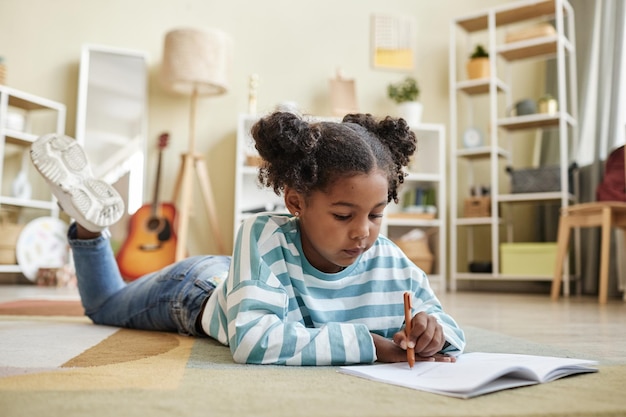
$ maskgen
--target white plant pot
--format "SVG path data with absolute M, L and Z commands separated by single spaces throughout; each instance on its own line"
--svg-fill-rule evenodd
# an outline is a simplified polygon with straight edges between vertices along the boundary
M 423 109 L 423 105 L 419 102 L 405 102 L 398 104 L 398 116 L 402 118 L 406 121 L 409 126 L 413 127 L 419 125 L 421 122 Z

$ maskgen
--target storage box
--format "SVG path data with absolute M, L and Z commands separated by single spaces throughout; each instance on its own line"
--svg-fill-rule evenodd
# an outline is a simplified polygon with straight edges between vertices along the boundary
M 511 177 L 511 193 L 517 193 L 553 192 L 561 190 L 560 166 L 552 166 L 549 167 L 518 169 L 506 168 Z M 569 181 L 569 191 L 573 191 L 572 176 L 573 167 L 568 169 Z
M 469 197 L 464 200 L 464 208 L 463 213 L 464 217 L 487 217 L 491 216 L 491 197 Z
M 547 23 L 543 23 L 530 27 L 523 28 L 513 31 L 507 32 L 505 38 L 505 43 L 511 43 L 534 38 L 552 36 L 556 36 L 556 30 L 551 24 Z
M 416 240 L 393 239 L 394 243 L 405 253 L 408 258 L 427 274 L 431 274 L 433 267 L 433 263 L 434 257 L 429 248 L 427 240 L 424 239 Z
M 7 213 L 1 211 L 0 216 L 0 264 L 17 264 L 16 255 L 16 246 L 19 235 L 24 225 L 13 223 Z
M 501 273 L 504 274 L 530 276 L 553 276 L 556 260 L 557 244 L 549 242 L 540 242 L 538 243 L 504 243 L 500 244 L 500 251 L 501 255 L 500 264 Z

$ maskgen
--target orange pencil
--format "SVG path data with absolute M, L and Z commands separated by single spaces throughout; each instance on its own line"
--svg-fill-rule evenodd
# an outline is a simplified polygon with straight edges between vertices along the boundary
M 404 292 L 404 302 L 405 324 L 405 334 L 407 337 L 407 344 L 408 342 L 408 337 L 411 332 L 411 294 L 408 292 Z M 411 369 L 414 365 L 415 361 L 415 355 L 414 348 L 407 348 L 407 360 Z

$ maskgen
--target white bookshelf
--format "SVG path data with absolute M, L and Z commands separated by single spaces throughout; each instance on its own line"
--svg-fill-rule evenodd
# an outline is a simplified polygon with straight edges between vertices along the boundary
M 434 256 L 433 269 L 428 275 L 431 285 L 435 291 L 445 291 L 447 287 L 447 258 L 446 254 L 447 222 L 447 201 L 446 160 L 447 156 L 445 130 L 444 124 L 420 124 L 412 127 L 417 139 L 417 150 L 408 167 L 408 174 L 400 188 L 399 199 L 399 205 L 391 202 L 387 208 L 381 233 L 392 239 L 396 239 L 416 228 L 424 230 L 428 239 L 430 249 Z M 403 202 L 407 193 L 416 188 L 434 191 L 435 199 L 435 212 L 431 214 L 432 218 L 424 218 L 424 214 L 413 215 L 403 207 Z
M 451 139 L 450 164 L 450 288 L 455 291 L 459 281 L 501 280 L 508 281 L 552 281 L 552 274 L 532 276 L 501 274 L 500 242 L 515 242 L 512 225 L 519 220 L 502 213 L 510 213 L 511 204 L 530 203 L 536 204 L 550 202 L 564 207 L 575 201 L 575 195 L 570 190 L 569 168 L 577 134 L 576 58 L 574 36 L 574 12 L 567 0 L 523 0 L 509 3 L 455 19 L 451 22 L 450 43 L 450 135 Z M 507 181 L 505 167 L 522 168 L 513 166 L 514 132 L 530 132 L 540 136 L 544 130 L 556 130 L 559 151 L 560 190 L 548 192 L 512 193 Z M 556 67 L 557 100 L 560 111 L 552 114 L 540 113 L 511 117 L 507 110 L 511 108 L 515 94 L 524 95 L 511 79 L 512 67 L 519 62 L 531 60 L 544 61 L 553 60 Z M 483 217 L 463 217 L 463 197 L 460 192 L 480 184 L 477 173 L 480 163 L 487 175 L 491 201 L 490 214 Z M 486 44 L 490 57 L 490 76 L 486 78 L 469 80 L 464 75 L 465 60 L 460 60 L 460 56 L 467 57 L 476 43 Z M 508 31 L 552 21 L 556 33 L 517 41 L 505 42 Z M 476 148 L 465 148 L 462 144 L 463 131 L 474 124 L 481 115 L 487 120 L 484 130 L 484 144 Z M 474 260 L 476 245 L 488 245 L 492 272 L 469 272 L 469 265 L 459 263 L 459 259 Z M 467 243 L 461 247 L 461 233 Z M 464 172 L 459 169 L 460 165 L 465 166 Z
M 0 193 L 0 208 L 16 211 L 22 224 L 28 221 L 41 216 L 49 216 L 58 217 L 59 209 L 56 201 L 30 163 L 30 158 L 24 158 L 24 154 L 28 152 L 31 145 L 40 135 L 54 132 L 58 134 L 64 134 L 66 113 L 66 106 L 61 103 L 5 86 L 0 85 L 0 153 L 2 157 L 0 161 L 0 181 L 2 185 Z M 17 196 L 12 193 L 12 184 L 21 169 L 27 173 L 27 178 L 33 192 L 28 198 Z M 16 264 L 0 264 L 0 273 L 22 273 L 21 267 Z M 26 166 L 21 166 L 22 162 L 27 161 Z

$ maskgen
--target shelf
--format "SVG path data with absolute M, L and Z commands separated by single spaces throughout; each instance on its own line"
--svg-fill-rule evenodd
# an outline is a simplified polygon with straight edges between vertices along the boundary
M 456 278 L 458 280 L 464 279 L 467 280 L 487 280 L 491 281 L 495 280 L 510 281 L 552 281 L 553 277 L 545 275 L 546 276 L 513 275 L 509 274 L 489 273 L 457 273 Z
M 545 1 L 536 1 L 531 3 L 525 2 L 526 4 L 521 6 L 517 3 L 513 3 L 509 5 L 498 8 L 494 8 L 495 20 L 496 26 L 500 26 L 543 17 L 548 17 L 555 14 L 555 0 L 547 0 Z M 463 28 L 466 32 L 474 32 L 488 29 L 489 17 L 489 13 L 480 13 L 457 20 L 456 24 Z
M 460 149 L 456 150 L 456 156 L 459 158 L 463 158 L 472 160 L 479 159 L 489 159 L 491 156 L 491 147 L 487 146 L 481 147 L 464 149 Z M 496 150 L 496 154 L 499 158 L 506 159 L 510 158 L 510 153 L 504 149 L 498 147 Z
M 52 202 L 47 200 L 36 200 L 22 199 L 13 197 L 5 196 L 0 196 L 0 205 L 9 205 L 17 207 L 24 207 L 37 209 L 50 210 L 56 210 L 57 206 L 56 202 Z
M 573 126 L 576 124 L 573 118 L 567 114 L 562 115 L 558 112 L 554 114 L 535 114 L 498 119 L 497 123 L 499 127 L 511 131 L 541 128 L 558 128 L 560 123 L 561 115 L 563 117 L 568 125 Z
M 4 93 L 9 95 L 8 100 L 8 105 L 12 107 L 19 108 L 28 111 L 48 109 L 57 111 L 60 108 L 65 109 L 64 105 L 60 105 L 60 103 L 40 97 L 27 93 L 5 86 L 0 85 L 0 92 Z
M 489 217 L 460 217 L 456 219 L 456 224 L 459 226 L 474 226 L 487 225 L 491 225 L 495 218 Z M 503 223 L 502 219 L 496 217 L 496 221 L 499 225 Z
M 496 197 L 498 202 L 519 202 L 540 201 L 559 200 L 563 197 L 563 193 L 559 191 L 552 192 L 530 193 L 508 194 L 501 194 Z M 568 197 L 570 201 L 574 201 L 574 196 L 569 193 Z
M 21 269 L 19 265 L 15 264 L 0 264 L 0 273 L 20 273 Z
M 422 173 L 412 172 L 408 172 L 407 176 L 404 179 L 405 183 L 410 182 L 437 182 L 441 180 L 441 174 Z
M 39 136 L 37 135 L 27 133 L 8 129 L 5 129 L 5 137 L 6 143 L 8 143 L 16 145 L 25 146 L 29 145 L 35 141 Z
M 441 225 L 441 221 L 436 216 L 436 214 L 428 214 L 405 212 L 388 212 L 386 216 L 386 223 L 390 226 L 404 226 L 427 227 L 437 227 Z
M 459 81 L 456 86 L 457 90 L 469 95 L 476 95 L 489 94 L 490 92 L 491 78 L 484 78 L 480 79 L 467 80 Z M 495 80 L 495 85 L 498 92 L 508 92 L 508 88 L 504 82 L 498 79 Z
M 258 175 L 259 171 L 259 167 L 257 166 L 251 166 L 245 165 L 241 167 L 242 171 L 242 174 L 247 175 Z
M 499 55 L 508 61 L 514 61 L 526 59 L 542 57 L 546 58 L 555 55 L 557 51 L 558 40 L 558 36 L 554 35 L 555 36 L 550 36 L 530 39 L 504 45 L 497 50 L 497 54 Z M 571 47 L 570 43 L 564 40 L 566 50 L 570 51 Z
M 422 227 L 426 228 L 431 227 L 441 227 L 441 221 L 437 219 L 425 219 L 405 217 L 397 218 L 392 217 L 391 213 L 386 220 L 387 226 L 415 227 Z

